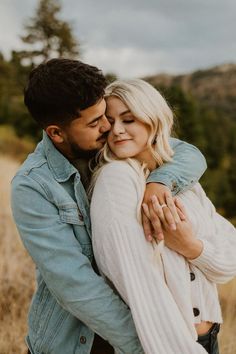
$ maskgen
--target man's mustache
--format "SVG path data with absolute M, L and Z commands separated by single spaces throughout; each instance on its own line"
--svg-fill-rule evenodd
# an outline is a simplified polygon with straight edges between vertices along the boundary
M 102 134 L 97 140 L 97 141 L 106 139 L 107 141 L 108 133 L 107 131 L 106 133 Z

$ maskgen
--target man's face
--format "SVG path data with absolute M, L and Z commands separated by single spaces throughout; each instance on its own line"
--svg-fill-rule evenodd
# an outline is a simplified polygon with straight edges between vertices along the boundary
M 69 159 L 84 158 L 88 158 L 92 157 L 102 148 L 106 141 L 106 132 L 110 131 L 111 126 L 107 119 L 105 115 L 106 103 L 103 98 L 95 104 L 81 111 L 80 112 L 80 117 L 73 120 L 67 127 L 63 128 L 64 145 L 63 148 L 65 154 Z

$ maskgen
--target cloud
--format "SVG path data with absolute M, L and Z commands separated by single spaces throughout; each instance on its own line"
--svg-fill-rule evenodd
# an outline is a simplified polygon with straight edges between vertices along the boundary
M 104 69 L 105 72 L 115 72 L 122 76 L 141 76 L 162 71 L 169 72 L 183 72 L 217 64 L 236 60 L 235 22 L 236 4 L 235 0 L 192 0 L 149 0 L 145 2 L 141 0 L 119 0 L 119 2 L 104 0 L 97 2 L 93 0 L 61 0 L 63 10 L 61 16 L 66 20 L 72 22 L 74 31 L 81 44 L 83 59 Z M 21 44 L 17 36 L 23 32 L 23 23 L 28 17 L 33 15 L 37 0 L 11 0 L 13 1 L 1 0 L 0 7 L 0 48 L 6 52 L 11 48 L 19 48 Z

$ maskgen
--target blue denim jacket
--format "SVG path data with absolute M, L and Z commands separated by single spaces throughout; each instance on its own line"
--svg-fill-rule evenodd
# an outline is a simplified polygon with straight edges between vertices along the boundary
M 119 354 L 124 353 L 143 353 L 134 326 L 129 309 L 93 269 L 92 264 L 93 259 L 91 241 L 91 231 L 89 213 L 89 203 L 77 169 L 56 149 L 45 133 L 43 139 L 38 145 L 34 153 L 29 156 L 15 176 L 12 182 L 12 205 L 13 215 L 23 243 L 36 264 L 37 289 L 33 297 L 29 313 L 29 331 L 26 340 L 32 354 L 70 354 L 74 353 L 85 354 L 90 353 L 95 332 L 110 342 Z M 172 187 L 173 192 L 185 188 L 195 182 L 201 176 L 205 169 L 205 160 L 199 151 L 188 144 L 173 139 L 172 143 L 176 150 L 177 162 L 164 166 L 150 176 L 150 181 L 157 180 Z M 181 169 L 185 177 L 181 177 Z

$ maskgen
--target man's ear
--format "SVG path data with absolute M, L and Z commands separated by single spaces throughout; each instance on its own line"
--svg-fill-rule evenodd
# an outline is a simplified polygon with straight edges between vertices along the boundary
M 50 139 L 56 144 L 60 144 L 64 142 L 64 135 L 62 130 L 59 126 L 55 125 L 51 125 L 44 129 L 45 130 Z

